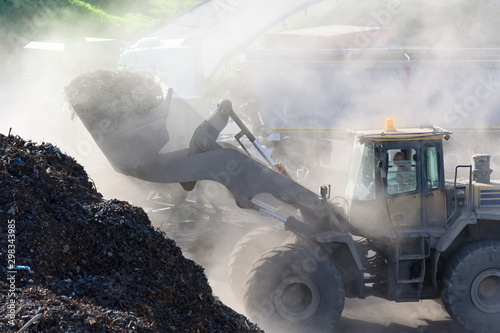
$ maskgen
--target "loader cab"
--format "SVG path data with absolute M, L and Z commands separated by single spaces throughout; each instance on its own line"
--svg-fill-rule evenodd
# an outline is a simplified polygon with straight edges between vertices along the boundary
M 346 196 L 349 202 L 350 223 L 354 233 L 367 237 L 393 236 L 397 230 L 409 230 L 426 228 L 443 227 L 446 221 L 446 203 L 442 139 L 449 136 L 450 132 L 436 127 L 403 128 L 397 129 L 391 124 L 384 129 L 356 131 L 353 155 L 346 188 Z

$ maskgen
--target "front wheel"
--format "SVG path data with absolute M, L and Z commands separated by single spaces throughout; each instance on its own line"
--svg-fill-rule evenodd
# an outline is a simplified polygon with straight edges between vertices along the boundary
M 244 295 L 243 289 L 246 276 L 255 261 L 260 258 L 263 253 L 285 242 L 287 238 L 291 237 L 291 233 L 282 227 L 268 226 L 263 226 L 253 230 L 242 237 L 236 245 L 231 253 L 228 266 L 229 283 L 234 295 L 242 303 Z
M 325 255 L 306 246 L 295 244 L 288 244 L 267 252 L 259 260 L 255 262 L 245 282 L 245 308 L 250 319 L 257 323 L 265 330 L 271 332 L 303 332 L 318 331 L 325 332 L 330 331 L 340 318 L 344 305 L 345 293 L 342 279 L 339 271 L 332 261 Z
M 463 248 L 451 259 L 443 277 L 442 299 L 445 307 L 451 317 L 464 327 L 475 332 L 496 332 L 500 326 L 500 241 L 478 241 Z

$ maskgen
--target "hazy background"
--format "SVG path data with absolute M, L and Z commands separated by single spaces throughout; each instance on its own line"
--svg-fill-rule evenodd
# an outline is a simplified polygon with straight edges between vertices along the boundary
M 442 70 L 442 63 L 436 62 L 437 70 L 412 68 L 409 81 L 405 70 L 384 74 L 368 66 L 360 75 L 326 73 L 321 69 L 270 66 L 265 76 L 251 70 L 248 52 L 273 48 L 264 32 L 282 34 L 297 29 L 336 25 L 379 28 L 345 39 L 336 46 L 345 53 L 342 61 L 356 58 L 359 53 L 368 48 L 496 48 L 500 46 L 500 3 L 496 1 L 430 1 L 319 1 L 287 18 L 280 16 L 272 27 L 269 20 L 256 31 L 246 31 L 240 40 L 233 38 L 236 48 L 227 47 L 227 53 L 210 73 L 198 73 L 205 78 L 203 95 L 195 98 L 200 113 L 207 116 L 219 100 L 229 96 L 242 105 L 256 96 L 260 97 L 262 119 L 272 119 L 266 126 L 279 125 L 278 120 L 302 123 L 323 116 L 313 126 L 356 127 L 382 127 L 387 116 L 395 118 L 396 124 L 414 125 L 431 124 L 460 128 L 468 125 L 493 127 L 500 126 L 497 103 L 500 78 L 495 64 L 496 50 L 484 59 L 460 62 L 460 71 Z M 114 39 L 113 51 L 134 43 L 142 37 L 174 38 L 173 31 L 185 31 L 186 26 L 167 26 L 175 23 L 176 14 L 195 4 L 202 3 L 199 12 L 220 25 L 210 37 L 221 36 L 220 44 L 225 45 L 223 23 L 227 21 L 237 25 L 239 20 L 259 21 L 258 10 L 244 10 L 258 3 L 265 13 L 265 2 L 248 0 L 176 1 L 47 1 L 8 0 L 0 2 L 0 133 L 19 135 L 28 140 L 52 142 L 83 164 L 104 196 L 140 202 L 151 192 L 151 187 L 119 175 L 111 167 L 79 120 L 73 118 L 64 98 L 64 87 L 76 76 L 95 69 L 113 69 L 113 60 L 89 49 L 82 37 Z M 226 283 L 226 260 L 232 246 L 246 229 L 266 223 L 255 214 L 237 211 L 224 190 L 214 184 L 205 186 L 206 196 L 223 206 L 222 228 L 205 219 L 194 227 L 176 228 L 179 244 L 184 245 L 195 239 L 206 247 L 191 249 L 192 253 L 206 268 L 215 291 L 229 305 L 242 312 L 242 307 L 232 298 Z M 367 327 L 379 332 L 461 332 L 436 303 L 426 302 L 414 304 L 384 304 L 389 311 L 373 311 L 381 300 L 350 301 L 339 326 L 345 331 L 366 331 Z M 315 192 L 319 183 L 331 183 L 335 191 L 342 192 L 342 179 L 347 167 L 349 147 L 339 143 L 330 163 L 323 163 L 307 185 Z M 456 163 L 468 163 L 470 153 L 487 152 L 498 156 L 499 139 L 492 127 L 456 141 L 458 148 Z M 51 42 L 49 50 L 35 51 L 24 47 L 33 40 Z M 301 44 L 289 38 L 279 47 L 292 49 Z M 207 30 L 207 24 L 189 26 L 191 35 L 202 26 Z M 193 219 L 188 206 L 180 218 Z M 444 52 L 443 66 L 449 66 L 450 56 Z M 310 168 L 319 162 L 306 161 L 304 167 Z M 162 190 L 175 193 L 178 185 Z M 408 61 L 404 57 L 392 60 L 399 62 Z M 204 45 L 204 51 L 210 52 L 210 45 Z M 320 155 L 313 151 L 307 157 Z M 410 53 L 410 61 L 417 58 Z M 251 12 L 252 17 L 242 15 Z

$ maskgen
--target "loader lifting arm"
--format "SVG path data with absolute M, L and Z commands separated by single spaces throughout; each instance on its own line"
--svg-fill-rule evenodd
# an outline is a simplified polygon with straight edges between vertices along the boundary
M 334 230 L 345 233 L 344 224 L 340 223 L 329 202 L 294 181 L 285 175 L 272 169 L 277 167 L 232 108 L 232 103 L 227 100 L 221 101 L 212 115 L 204 121 L 197 112 L 180 99 L 174 99 L 172 89 L 167 87 L 163 102 L 146 112 L 121 112 L 123 116 L 107 121 L 106 117 L 114 116 L 119 110 L 96 109 L 92 99 L 85 103 L 76 98 L 69 98 L 71 107 L 79 116 L 99 147 L 117 172 L 146 181 L 160 183 L 180 183 L 186 191 L 193 190 L 197 180 L 211 180 L 224 185 L 232 194 L 237 205 L 241 208 L 252 209 L 270 214 L 283 220 L 292 229 L 299 227 L 299 233 L 311 234 L 322 230 Z M 236 135 L 237 142 L 244 135 L 249 139 L 271 167 L 267 166 L 251 156 L 246 149 L 241 150 L 228 143 L 217 142 L 219 134 L 227 125 L 230 116 L 242 131 Z M 264 193 L 270 194 L 279 200 L 300 210 L 302 222 L 292 217 L 282 217 L 271 213 L 252 200 L 256 195 Z M 184 130 L 187 126 L 191 130 Z
M 236 204 L 241 208 L 251 209 L 267 212 L 263 208 L 252 201 L 253 196 L 263 193 L 271 194 L 282 201 L 299 209 L 305 222 L 316 230 L 324 230 L 327 225 L 333 223 L 338 231 L 342 231 L 342 225 L 326 206 L 327 202 L 314 193 L 285 176 L 273 170 L 259 161 L 243 153 L 234 146 L 216 141 L 220 133 L 227 124 L 229 116 L 238 124 L 243 134 L 247 136 L 268 162 L 273 163 L 271 158 L 264 151 L 255 138 L 232 109 L 232 102 L 225 100 L 218 104 L 216 111 L 196 129 L 191 139 L 189 149 L 158 155 L 156 160 L 151 165 L 134 171 L 132 176 L 148 181 L 163 183 L 180 183 L 187 190 L 192 190 L 196 182 L 200 180 L 210 180 L 215 181 L 227 187 L 234 197 Z

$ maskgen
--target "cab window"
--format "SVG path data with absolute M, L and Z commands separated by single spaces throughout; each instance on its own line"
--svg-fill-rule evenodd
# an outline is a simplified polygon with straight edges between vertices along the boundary
M 354 147 L 350 170 L 346 186 L 346 196 L 351 200 L 371 200 L 375 199 L 375 161 L 373 143 L 361 143 L 357 142 Z
M 389 195 L 415 191 L 417 188 L 417 178 L 416 153 L 415 149 L 391 149 L 387 151 L 388 155 L 387 185 L 387 191 Z
M 439 150 L 434 146 L 428 146 L 424 152 L 425 167 L 425 171 L 427 186 L 427 190 L 431 190 L 439 188 L 440 184 L 440 161 Z

